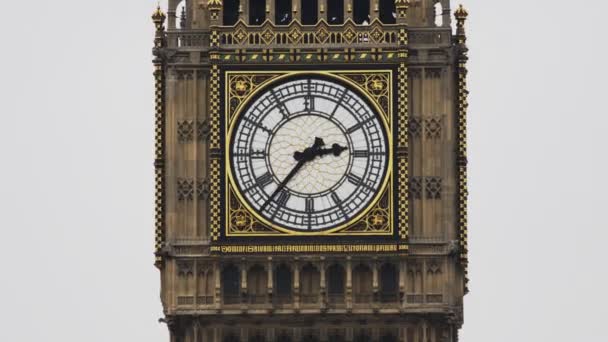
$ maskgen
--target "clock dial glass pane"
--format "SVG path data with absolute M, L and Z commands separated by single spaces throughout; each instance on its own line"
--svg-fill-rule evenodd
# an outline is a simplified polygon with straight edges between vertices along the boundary
M 272 224 L 291 230 L 308 231 L 322 231 L 344 224 L 366 209 L 377 195 L 387 173 L 388 147 L 385 128 L 380 118 L 361 96 L 341 84 L 322 78 L 307 77 L 290 80 L 265 90 L 237 118 L 230 141 L 230 152 L 232 175 L 239 192 L 257 214 Z

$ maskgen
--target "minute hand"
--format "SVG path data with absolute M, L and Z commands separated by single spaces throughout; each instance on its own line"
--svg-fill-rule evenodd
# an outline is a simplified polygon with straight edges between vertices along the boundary
M 304 165 L 307 161 L 307 159 L 301 159 L 285 178 L 278 186 L 277 188 L 270 196 L 262 206 L 259 211 L 263 211 L 265 208 L 272 200 L 285 186 L 295 175 Z

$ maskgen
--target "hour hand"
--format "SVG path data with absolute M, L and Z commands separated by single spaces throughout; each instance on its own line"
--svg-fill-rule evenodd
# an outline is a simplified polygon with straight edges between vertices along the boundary
M 325 145 L 325 144 L 322 138 L 315 137 L 315 141 L 313 145 L 313 149 L 315 147 L 320 147 Z
M 332 154 L 335 156 L 340 156 L 340 155 L 343 151 L 347 150 L 347 147 L 344 147 L 336 143 L 333 143 L 332 148 L 326 149 L 320 149 L 317 153 L 317 155 L 322 156 L 328 154 Z

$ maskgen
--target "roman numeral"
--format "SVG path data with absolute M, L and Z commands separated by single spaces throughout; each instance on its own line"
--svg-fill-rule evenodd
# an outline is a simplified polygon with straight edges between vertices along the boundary
M 350 134 L 361 128 L 363 124 L 364 123 L 360 122 L 355 125 L 348 129 L 347 128 L 347 133 Z
M 281 191 L 281 192 L 278 197 L 276 202 L 279 207 L 284 207 L 286 204 L 290 197 L 290 193 L 286 191 Z
M 279 110 L 279 111 L 284 118 L 288 118 L 290 115 L 290 114 L 285 105 L 278 97 L 274 90 L 271 90 L 271 93 L 275 101 L 276 101 L 277 107 Z
M 269 184 L 273 181 L 273 178 L 271 174 L 269 173 L 265 173 L 265 174 L 261 176 L 256 179 L 256 183 L 262 188 L 266 187 Z
M 374 118 L 370 117 L 365 120 L 360 122 L 359 122 L 355 125 L 348 129 L 347 128 L 347 133 L 350 134 L 363 127 L 365 124 L 373 119 Z
M 265 151 L 261 151 L 262 150 L 258 151 L 251 151 L 250 153 L 250 157 L 253 159 L 263 159 L 267 156 L 266 155 Z
M 332 200 L 337 204 L 341 204 L 342 200 L 339 197 L 335 192 L 332 192 L 331 195 Z
M 307 198 L 306 200 L 305 207 L 305 211 L 310 214 L 314 212 L 314 200 L 311 198 Z
M 347 215 L 342 205 L 342 201 L 339 197 L 335 192 L 332 192 L 331 195 L 332 200 L 337 204 L 344 217 L 348 216 Z
M 358 186 L 359 185 L 361 184 L 362 180 L 361 178 L 351 173 L 347 175 L 348 182 L 349 181 L 353 184 Z
M 363 150 L 355 150 L 353 153 L 353 157 L 356 158 L 367 158 L 369 155 L 369 151 Z
M 346 95 L 346 91 L 343 91 L 335 107 L 330 115 L 330 118 L 334 116 L 344 99 L 345 99 Z

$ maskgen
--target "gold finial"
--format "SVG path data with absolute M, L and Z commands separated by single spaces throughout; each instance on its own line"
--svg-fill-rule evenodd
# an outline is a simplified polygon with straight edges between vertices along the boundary
M 164 22 L 166 16 L 162 10 L 159 4 L 154 12 L 152 16 L 152 18 L 155 23 L 158 22 Z
M 155 25 L 157 31 L 162 31 L 164 30 L 163 25 L 166 18 L 166 16 L 159 5 L 158 5 L 152 16 L 152 19 Z
M 456 19 L 460 21 L 462 20 L 463 22 L 468 17 L 468 13 L 467 11 L 462 4 L 460 4 L 454 15 L 455 15 Z

